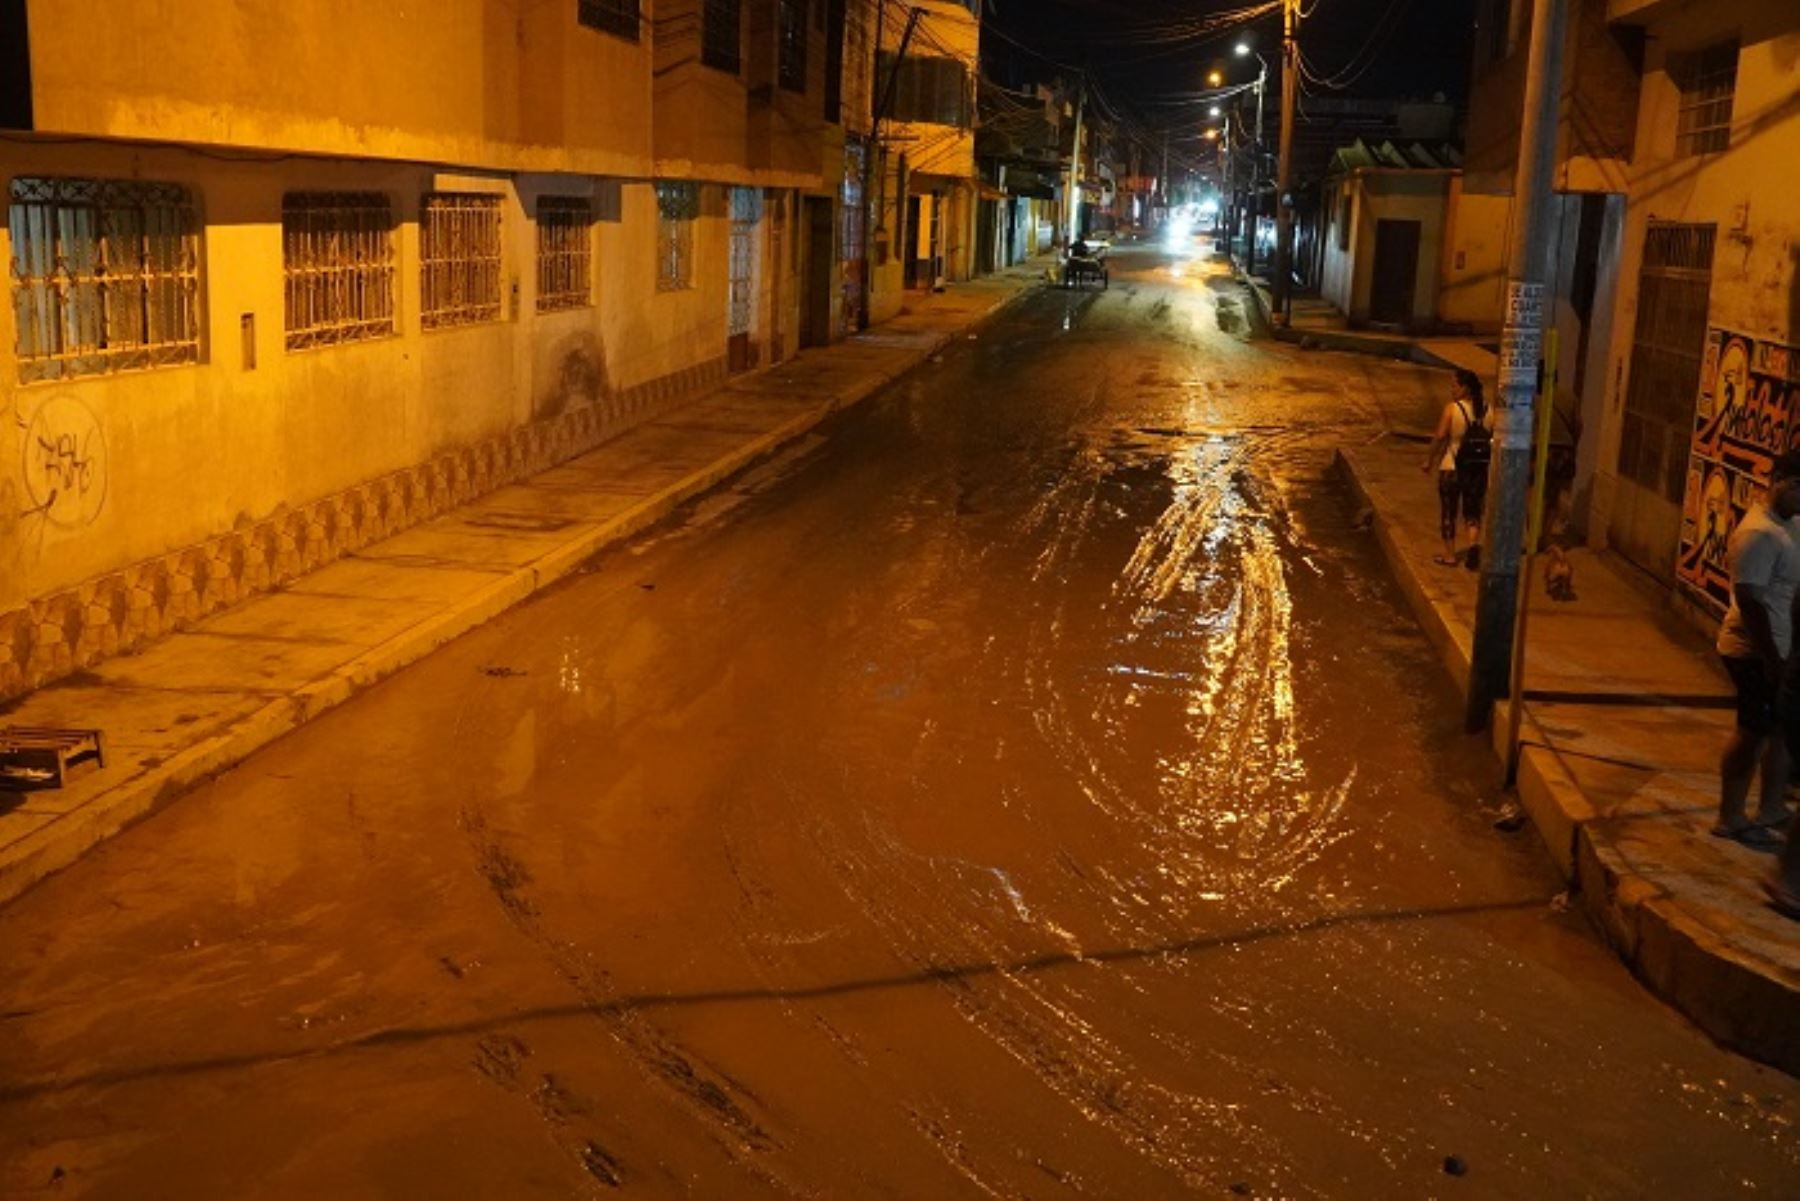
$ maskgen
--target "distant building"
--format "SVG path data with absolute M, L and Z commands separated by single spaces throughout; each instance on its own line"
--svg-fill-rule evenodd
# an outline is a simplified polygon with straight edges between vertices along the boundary
M 1319 282 L 1320 294 L 1347 316 L 1350 326 L 1379 325 L 1411 330 L 1430 330 L 1437 326 L 1440 279 L 1452 199 L 1460 180 L 1460 155 L 1452 145 L 1369 143 L 1359 140 L 1337 151 L 1326 174 L 1318 216 L 1320 236 L 1309 240 L 1318 262 L 1312 273 Z
M 877 107 L 886 104 L 878 134 L 880 162 L 874 212 L 874 318 L 881 321 L 899 311 L 907 289 L 925 289 L 970 278 L 976 272 L 976 224 L 979 177 L 975 161 L 976 87 L 980 58 L 980 20 L 977 0 L 919 0 L 906 6 L 878 6 Z

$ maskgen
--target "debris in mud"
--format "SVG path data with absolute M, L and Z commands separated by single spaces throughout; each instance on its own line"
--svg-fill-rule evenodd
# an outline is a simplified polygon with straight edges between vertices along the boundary
M 438 957 L 438 964 L 446 973 L 456 979 L 463 979 L 466 974 L 465 968 L 447 955 Z
M 1234 1183 L 1229 1186 L 1229 1190 L 1232 1194 L 1242 1196 L 1248 1196 L 1251 1192 L 1251 1188 L 1248 1183 L 1240 1181 Z
M 1570 907 L 1572 898 L 1570 891 L 1565 890 L 1555 896 L 1550 903 L 1550 908 L 1556 913 L 1567 913 Z
M 581 1158 L 584 1169 L 597 1180 L 611 1188 L 619 1188 L 624 1184 L 620 1163 L 598 1143 L 590 1140 L 582 1149 Z
M 587 1103 L 571 1091 L 553 1074 L 546 1073 L 532 1094 L 532 1100 L 547 1121 L 559 1125 L 568 1123 L 575 1117 L 583 1116 L 591 1111 Z
M 494 678 L 514 678 L 528 675 L 526 671 L 508 666 L 488 666 L 481 669 L 483 674 Z
M 48 1185 L 54 1188 L 60 1188 L 67 1174 L 62 1165 L 59 1164 L 54 1166 L 49 1178 Z
M 1526 813 L 1515 803 L 1509 802 L 1501 807 L 1492 822 L 1493 828 L 1506 833 L 1512 833 L 1522 829 L 1526 821 Z
M 644 582 L 637 585 L 641 590 L 647 592 L 654 592 L 658 586 L 653 582 Z
M 1461 1177 L 1466 1175 L 1468 1169 L 1464 1160 L 1456 1155 L 1445 1156 L 1443 1163 L 1443 1171 L 1448 1175 L 1455 1177 Z
M 504 1035 L 488 1035 L 478 1041 L 474 1065 L 482 1074 L 499 1083 L 508 1084 L 516 1081 L 524 1061 L 531 1053 L 530 1049 L 520 1038 Z
M 1353 518 L 1353 526 L 1358 529 L 1367 529 L 1372 526 L 1375 514 L 1371 506 L 1363 506 L 1357 510 Z

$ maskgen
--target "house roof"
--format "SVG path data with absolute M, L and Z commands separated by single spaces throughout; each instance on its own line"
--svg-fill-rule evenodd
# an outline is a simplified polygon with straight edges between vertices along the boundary
M 1360 138 L 1334 152 L 1329 175 L 1339 176 L 1366 169 L 1442 171 L 1460 168 L 1463 159 L 1460 152 L 1452 143 L 1439 143 L 1429 146 L 1419 141 L 1397 146 L 1392 140 L 1373 143 Z

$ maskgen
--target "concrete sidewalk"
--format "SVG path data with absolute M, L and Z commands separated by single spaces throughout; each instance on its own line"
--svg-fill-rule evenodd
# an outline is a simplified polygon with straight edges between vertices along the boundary
M 1272 303 L 1269 282 L 1263 277 L 1244 274 L 1240 268 L 1237 274 L 1253 296 L 1262 329 L 1276 339 L 1305 347 L 1375 355 L 1447 370 L 1467 369 L 1490 381 L 1497 375 L 1498 360 L 1497 349 L 1489 349 L 1493 341 L 1463 336 L 1418 335 L 1371 329 L 1351 329 L 1343 313 L 1318 296 L 1295 296 L 1290 305 L 1291 323 L 1280 327 L 1272 321 Z
M 1733 720 L 1730 687 L 1705 638 L 1607 555 L 1572 551 L 1578 600 L 1556 604 L 1537 586 L 1531 600 L 1519 800 L 1590 914 L 1639 977 L 1725 1045 L 1800 1075 L 1800 925 L 1768 908 L 1758 886 L 1774 859 L 1708 835 L 1716 810 L 1716 761 Z M 1472 635 L 1476 574 L 1432 563 L 1438 548 L 1434 483 L 1420 472 L 1421 446 L 1389 437 L 1340 452 L 1339 464 L 1352 489 L 1373 513 L 1373 527 L 1404 591 L 1454 679 L 1467 682 Z M 1504 704 L 1494 723 L 1497 744 L 1505 738 Z
M 338 560 L 281 590 L 244 602 L 129 655 L 118 656 L 0 707 L 0 725 L 100 728 L 106 740 L 107 765 L 56 791 L 0 792 L 0 902 L 10 899 L 164 802 L 569 574 L 599 551 L 656 522 L 680 505 L 813 428 L 834 412 L 869 397 L 1044 281 L 1040 261 L 913 301 L 905 314 L 870 331 L 725 386 L 626 430 L 594 450 Z

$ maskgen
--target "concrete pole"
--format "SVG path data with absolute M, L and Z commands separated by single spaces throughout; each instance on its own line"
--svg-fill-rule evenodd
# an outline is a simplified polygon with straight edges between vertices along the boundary
M 1068 217 L 1065 245 L 1072 245 L 1079 235 L 1081 204 L 1081 161 L 1086 90 L 1085 74 L 1081 79 L 1076 110 L 1071 157 Z
M 1255 274 L 1256 242 L 1260 216 L 1260 198 L 1259 183 L 1264 157 L 1264 101 L 1267 71 L 1267 62 L 1258 54 L 1259 70 L 1256 88 L 1256 114 L 1252 140 L 1248 192 L 1249 202 L 1245 210 L 1248 214 L 1247 274 Z
M 1283 327 L 1288 324 L 1293 217 L 1289 194 L 1292 186 L 1292 145 L 1298 82 L 1298 49 L 1296 37 L 1299 0 L 1284 0 L 1284 28 L 1281 121 L 1277 188 L 1277 240 L 1273 283 L 1274 321 Z
M 1510 249 L 1495 421 L 1495 452 L 1483 530 L 1483 544 L 1466 718 L 1471 733 L 1487 725 L 1494 701 L 1507 692 L 1517 609 L 1517 591 L 1531 468 L 1534 411 L 1542 365 L 1546 294 L 1553 258 L 1549 223 L 1558 135 L 1568 0 L 1534 0 L 1524 105 L 1511 220 Z
M 1165 217 L 1170 205 L 1170 180 L 1169 176 L 1170 156 L 1170 133 L 1165 129 L 1163 140 L 1162 155 L 1162 167 L 1159 186 L 1161 192 Z

